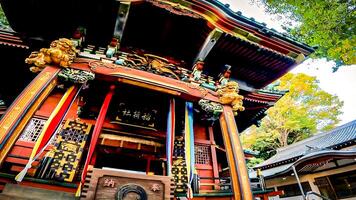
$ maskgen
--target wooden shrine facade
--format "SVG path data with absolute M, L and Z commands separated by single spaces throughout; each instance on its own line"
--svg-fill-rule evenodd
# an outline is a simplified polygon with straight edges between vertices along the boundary
M 267 85 L 284 74 L 300 62 L 313 51 L 310 47 L 267 28 L 263 25 L 232 11 L 216 1 L 125 0 L 82 4 L 93 13 L 83 12 L 79 17 L 75 11 L 77 5 L 71 4 L 66 7 L 68 16 L 59 18 L 57 26 L 49 25 L 46 31 L 36 25 L 29 27 L 26 21 L 36 16 L 30 13 L 26 19 L 13 15 L 14 1 L 1 0 L 3 7 L 13 28 L 24 35 L 23 41 L 45 47 L 29 55 L 25 61 L 33 72 L 38 74 L 27 86 L 2 116 L 0 123 L 0 179 L 5 195 L 10 195 L 12 189 L 27 186 L 49 190 L 84 199 L 121 199 L 130 198 L 153 199 L 168 199 L 180 197 L 199 199 L 253 199 L 245 163 L 245 156 L 237 134 L 264 117 L 264 112 L 283 96 L 284 92 L 262 89 Z M 55 20 L 60 6 L 51 11 Z M 94 12 L 98 19 L 89 20 Z M 36 8 L 30 3 L 27 8 Z M 60 38 L 49 43 L 49 39 Z M 41 10 L 47 10 L 44 3 Z

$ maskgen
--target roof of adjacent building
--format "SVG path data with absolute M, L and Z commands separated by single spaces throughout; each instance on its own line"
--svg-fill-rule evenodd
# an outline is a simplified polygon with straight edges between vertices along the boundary
M 352 144 L 356 142 L 356 120 L 350 122 L 340 126 L 332 130 L 318 134 L 309 138 L 285 147 L 277 149 L 277 153 L 271 158 L 256 166 L 255 168 L 265 169 L 277 166 L 283 163 L 284 164 L 289 162 L 294 161 L 303 156 L 315 148 L 318 149 L 339 149 L 344 146 Z
M 294 166 L 298 173 L 312 173 L 324 166 L 328 163 L 335 160 L 340 159 L 351 159 L 356 157 L 356 148 L 352 148 L 345 150 L 332 150 L 328 149 L 318 150 L 311 152 L 309 152 L 301 157 L 295 161 L 291 163 L 285 164 L 262 170 L 262 175 L 266 178 L 272 178 L 277 176 L 284 175 L 292 171 Z M 256 171 L 249 171 L 249 178 L 257 178 L 257 174 Z M 338 166 L 344 166 L 350 163 L 345 164 Z M 355 161 L 351 162 L 351 163 L 355 163 Z
M 1 29 L 0 27 L 0 44 L 3 45 L 15 47 L 28 49 L 29 48 L 28 45 L 26 45 L 16 32 L 9 30 Z

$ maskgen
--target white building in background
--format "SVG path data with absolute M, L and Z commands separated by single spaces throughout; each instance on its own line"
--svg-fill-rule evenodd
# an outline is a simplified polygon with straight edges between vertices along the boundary
M 327 132 L 321 133 L 307 139 L 277 150 L 277 154 L 264 162 L 256 166 L 255 170 L 260 169 L 265 180 L 266 188 L 276 191 L 283 191 L 284 194 L 271 199 L 281 199 L 296 200 L 303 199 L 303 195 L 309 199 L 322 199 L 310 193 L 313 192 L 334 200 L 352 200 L 356 199 L 356 120 L 354 120 Z M 250 173 L 250 178 L 256 178 L 256 171 Z M 303 194 L 300 188 L 297 179 L 298 178 L 303 190 Z

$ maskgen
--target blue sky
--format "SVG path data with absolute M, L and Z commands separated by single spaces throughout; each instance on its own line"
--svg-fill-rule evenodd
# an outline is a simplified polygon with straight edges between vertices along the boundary
M 316 76 L 320 83 L 320 87 L 327 92 L 338 96 L 344 102 L 343 113 L 340 117 L 341 120 L 340 125 L 356 119 L 356 65 L 348 66 L 342 66 L 337 72 L 333 73 L 332 70 L 333 62 L 327 62 L 326 59 L 322 59 L 314 60 L 308 59 L 302 63 L 292 70 L 291 72 L 296 73 L 305 73 L 312 76 Z M 278 31 L 283 31 L 283 30 L 278 22 L 279 22 L 276 18 L 265 13 L 262 6 L 251 5 L 249 0 L 220 0 L 221 2 L 230 4 L 230 8 L 235 11 L 241 11 L 243 15 L 249 17 L 253 17 L 257 21 L 266 23 L 268 27 L 276 29 Z

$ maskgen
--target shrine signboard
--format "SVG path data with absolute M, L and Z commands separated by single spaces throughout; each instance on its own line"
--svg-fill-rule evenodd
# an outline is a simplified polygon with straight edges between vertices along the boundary
M 135 105 L 122 102 L 118 104 L 118 108 L 116 113 L 114 120 L 111 121 L 111 123 L 115 123 L 125 125 L 142 128 L 147 129 L 156 130 L 157 128 L 157 118 L 158 110 L 149 106 L 145 105 Z

